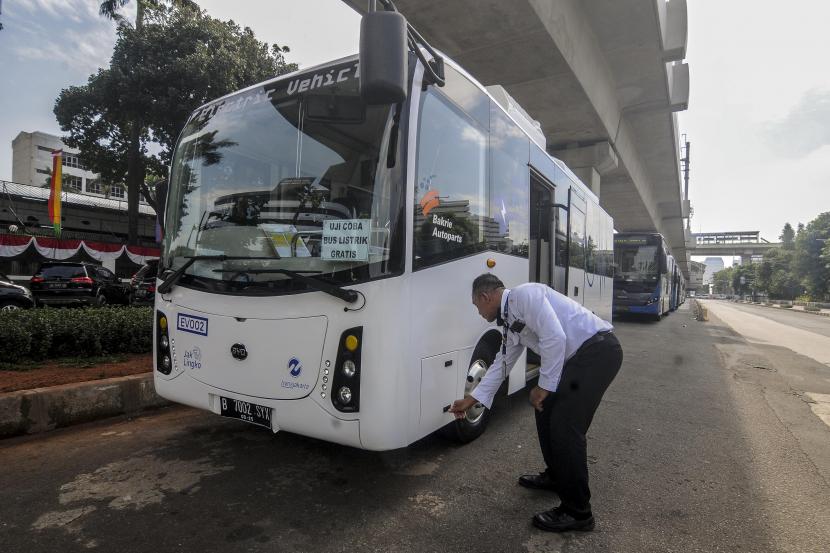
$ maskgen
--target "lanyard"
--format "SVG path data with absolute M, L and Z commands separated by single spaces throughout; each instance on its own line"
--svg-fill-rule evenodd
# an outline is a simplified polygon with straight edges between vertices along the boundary
M 501 350 L 502 356 L 502 381 L 507 377 L 506 348 L 509 327 L 507 321 L 508 311 L 509 303 L 508 305 L 509 292 L 505 297 L 504 306 L 504 311 L 502 319 L 503 324 L 502 341 L 502 346 Z

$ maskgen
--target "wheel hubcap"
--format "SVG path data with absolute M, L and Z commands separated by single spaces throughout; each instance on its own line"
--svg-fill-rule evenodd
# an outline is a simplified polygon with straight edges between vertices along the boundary
M 477 359 L 471 365 L 465 383 L 465 397 L 468 397 L 478 385 L 488 368 L 488 364 L 483 359 Z M 475 424 L 484 416 L 485 408 L 481 403 L 477 403 L 466 411 L 466 418 L 469 423 Z
M 20 309 L 20 307 L 16 305 L 7 305 L 0 308 L 0 311 L 15 311 Z

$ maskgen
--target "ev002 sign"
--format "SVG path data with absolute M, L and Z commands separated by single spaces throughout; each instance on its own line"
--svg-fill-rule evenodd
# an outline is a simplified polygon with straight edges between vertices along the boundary
M 177 317 L 177 330 L 199 335 L 206 336 L 208 335 L 208 319 L 203 317 L 181 313 L 179 313 Z

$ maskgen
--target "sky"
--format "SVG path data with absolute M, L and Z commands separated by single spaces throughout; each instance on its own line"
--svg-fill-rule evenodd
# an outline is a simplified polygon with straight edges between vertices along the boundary
M 760 230 L 763 238 L 777 242 L 784 223 L 807 223 L 822 212 L 830 211 L 830 73 L 826 56 L 830 49 L 830 35 L 827 31 L 830 4 L 824 0 L 795 0 L 785 3 L 768 0 L 688 0 L 689 31 L 686 60 L 690 67 L 690 108 L 679 115 L 680 129 L 691 142 L 690 198 L 695 212 L 692 222 L 692 232 Z
M 794 0 L 784 4 L 770 0 L 688 0 L 689 32 L 687 55 L 691 76 L 689 109 L 679 114 L 680 131 L 691 141 L 690 196 L 694 211 L 692 231 L 760 230 L 762 237 L 775 242 L 785 222 L 806 223 L 830 207 L 830 71 L 826 71 L 830 37 L 825 25 L 830 18 L 830 4 L 824 0 Z M 91 73 L 107 65 L 115 38 L 115 24 L 99 16 L 97 0 L 4 0 L 0 20 L 5 28 L 0 33 L 0 73 L 6 86 L 0 87 L 0 179 L 11 179 L 11 142 L 18 132 L 38 130 L 61 134 L 51 109 L 62 88 L 84 84 Z M 287 60 L 305 67 L 357 52 L 359 17 L 339 0 L 198 0 L 210 15 L 251 27 L 260 40 L 291 47 Z M 127 18 L 134 18 L 134 2 L 126 9 Z
M 0 79 L 4 86 L 0 87 L 0 180 L 12 180 L 12 141 L 19 132 L 39 130 L 57 135 L 62 134 L 52 111 L 56 99 L 63 88 L 85 84 L 89 76 L 109 63 L 116 36 L 116 25 L 98 14 L 99 0 L 3 0 L 0 20 L 5 28 L 0 33 Z M 223 20 L 232 19 L 237 23 L 251 28 L 259 40 L 290 47 L 286 60 L 307 67 L 357 52 L 360 20 L 356 12 L 338 0 L 196 0 L 212 16 Z M 130 2 L 123 12 L 128 19 L 135 20 L 134 2 Z

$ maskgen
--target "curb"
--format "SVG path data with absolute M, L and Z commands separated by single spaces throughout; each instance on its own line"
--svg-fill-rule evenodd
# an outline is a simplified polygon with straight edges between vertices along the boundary
M 783 309 L 790 312 L 803 313 L 820 316 L 826 317 L 830 317 L 830 313 L 819 311 L 809 311 L 801 309 L 795 309 L 791 308 L 787 309 L 778 304 L 769 304 L 757 303 L 742 301 L 736 303 L 742 303 L 752 305 L 758 305 L 763 307 Z
M 93 381 L 11 392 L 0 394 L 0 439 L 21 435 L 38 433 L 119 415 L 131 414 L 168 405 L 168 401 L 157 395 L 154 388 L 153 373 Z

